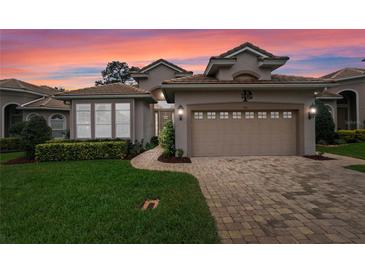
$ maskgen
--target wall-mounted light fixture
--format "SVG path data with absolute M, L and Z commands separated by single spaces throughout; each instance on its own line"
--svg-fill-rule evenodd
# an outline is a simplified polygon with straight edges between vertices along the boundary
M 182 119 L 184 113 L 184 109 L 182 105 L 179 105 L 178 109 L 177 110 L 179 118 L 179 120 L 183 120 Z
M 311 105 L 309 109 L 308 116 L 309 119 L 311 119 L 315 117 L 317 113 L 317 107 L 316 109 L 315 105 Z

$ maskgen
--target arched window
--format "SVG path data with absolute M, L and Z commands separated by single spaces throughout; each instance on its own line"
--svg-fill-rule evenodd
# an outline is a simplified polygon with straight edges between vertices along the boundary
M 52 129 L 52 136 L 55 138 L 64 138 L 66 133 L 66 119 L 64 115 L 60 114 L 54 114 L 50 116 L 49 121 L 49 125 Z
M 32 117 L 36 117 L 40 115 L 36 113 L 31 113 L 26 116 L 26 121 L 29 121 Z

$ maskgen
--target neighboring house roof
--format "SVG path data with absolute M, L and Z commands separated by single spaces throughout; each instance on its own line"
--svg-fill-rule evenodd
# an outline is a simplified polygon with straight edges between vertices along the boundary
M 192 73 L 192 71 L 188 71 L 164 59 L 159 59 L 145 66 L 138 71 L 140 73 L 144 73 L 157 66 L 161 64 L 165 65 L 175 70 L 176 72 L 181 73 Z
M 14 90 L 28 92 L 37 94 L 42 95 L 51 95 L 57 92 L 58 91 L 54 89 L 46 86 L 39 86 L 32 84 L 16 79 L 4 79 L 0 80 L 0 87 L 1 89 Z
M 219 59 L 219 57 L 228 58 L 232 57 L 241 52 L 247 49 L 248 50 L 254 51 L 263 57 L 266 57 L 278 59 L 289 59 L 289 57 L 285 56 L 277 56 L 253 44 L 249 42 L 246 42 L 217 56 Z
M 331 79 L 339 81 L 342 80 L 350 79 L 354 78 L 365 77 L 365 69 L 361 68 L 346 68 L 339 70 L 329 74 L 325 75 L 320 78 L 325 79 Z
M 329 83 L 326 79 L 307 77 L 288 75 L 274 74 L 271 76 L 271 80 L 262 80 L 251 78 L 253 79 L 241 80 L 218 80 L 217 78 L 210 76 L 206 76 L 202 74 L 195 75 L 181 78 L 176 78 L 169 80 L 165 80 L 162 84 L 271 84 L 280 83 L 284 84 L 286 83 L 290 84 L 294 83 L 298 84 L 303 83 Z
M 155 101 L 149 91 L 148 91 L 132 86 L 121 83 L 115 83 L 111 84 L 89 87 L 80 89 L 61 92 L 54 96 L 58 99 L 69 99 L 82 97 L 95 98 L 104 98 L 102 97 L 115 98 L 121 97 L 128 98 L 150 98 L 152 102 L 156 102 Z
M 57 100 L 55 98 L 51 97 L 43 97 L 38 99 L 24 104 L 17 108 L 24 109 L 46 109 L 65 110 L 70 110 L 70 106 L 69 105 L 65 105 L 63 101 Z

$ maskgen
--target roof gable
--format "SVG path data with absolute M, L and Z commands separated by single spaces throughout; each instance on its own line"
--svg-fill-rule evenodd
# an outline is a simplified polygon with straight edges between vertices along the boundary
M 163 65 L 173 70 L 178 73 L 190 73 L 190 71 L 188 71 L 164 59 L 159 59 L 147 65 L 139 70 L 139 73 L 145 73 L 149 71 L 158 66 Z
M 278 57 L 271 53 L 256 46 L 249 42 L 246 42 L 242 44 L 219 55 L 219 57 L 230 58 L 231 58 L 245 51 L 249 51 L 260 57 Z

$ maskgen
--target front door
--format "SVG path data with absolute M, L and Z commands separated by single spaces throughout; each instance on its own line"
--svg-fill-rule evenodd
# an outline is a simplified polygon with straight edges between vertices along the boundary
M 162 130 L 167 121 L 172 121 L 172 113 L 174 112 L 170 111 L 159 111 L 159 133 Z
M 347 129 L 347 118 L 348 112 L 347 107 L 338 107 L 337 110 L 337 128 L 340 130 Z

